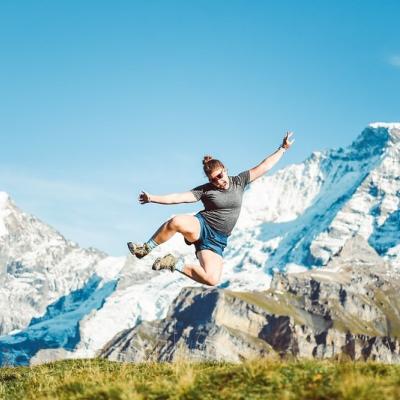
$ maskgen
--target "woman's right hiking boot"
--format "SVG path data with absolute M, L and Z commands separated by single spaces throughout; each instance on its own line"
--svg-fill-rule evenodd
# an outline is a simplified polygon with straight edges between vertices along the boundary
M 168 254 L 161 258 L 157 258 L 153 264 L 152 269 L 157 271 L 165 269 L 168 269 L 172 272 L 174 272 L 176 263 L 178 261 L 176 257 L 175 258 L 172 254 Z
M 133 255 L 140 259 L 149 254 L 151 250 L 150 249 L 146 243 L 145 243 L 142 245 L 138 245 L 131 242 L 128 242 L 127 244 L 128 248 L 132 255 Z

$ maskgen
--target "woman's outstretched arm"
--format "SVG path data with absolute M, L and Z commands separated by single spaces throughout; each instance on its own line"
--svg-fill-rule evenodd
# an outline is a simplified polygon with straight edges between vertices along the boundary
M 192 192 L 175 193 L 164 195 L 152 195 L 146 192 L 142 191 L 140 194 L 138 199 L 141 204 L 151 203 L 166 204 L 171 204 L 190 203 L 198 201 Z
M 293 144 L 295 140 L 290 141 L 289 139 L 293 134 L 293 132 L 287 132 L 284 138 L 281 146 L 272 154 L 265 159 L 257 166 L 249 170 L 250 174 L 250 182 L 251 182 L 260 177 L 273 167 L 280 159 L 286 150 Z

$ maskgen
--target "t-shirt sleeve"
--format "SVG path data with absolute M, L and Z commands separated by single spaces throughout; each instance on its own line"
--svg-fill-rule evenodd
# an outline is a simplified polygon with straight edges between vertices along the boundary
M 205 185 L 200 185 L 190 190 L 194 195 L 196 199 L 196 200 L 200 200 L 205 191 Z
M 250 182 L 250 174 L 249 170 L 247 170 L 242 172 L 236 177 L 238 177 L 238 181 L 239 183 L 243 188 L 244 189 Z

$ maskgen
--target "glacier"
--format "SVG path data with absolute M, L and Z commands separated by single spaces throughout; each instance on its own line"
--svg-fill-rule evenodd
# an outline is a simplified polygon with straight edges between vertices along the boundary
M 133 327 L 141 321 L 163 318 L 169 305 L 184 287 L 199 285 L 177 273 L 151 271 L 151 266 L 155 258 L 168 252 L 180 255 L 188 262 L 196 261 L 192 247 L 187 246 L 179 234 L 158 248 L 142 261 L 130 257 L 111 257 L 93 248 L 83 249 L 43 222 L 19 209 L 5 192 L 0 192 L 0 308 L 0 334 L 1 364 L 26 365 L 35 360 L 47 360 L 57 353 L 63 358 L 93 357 L 118 332 Z M 298 271 L 324 266 L 340 251 L 347 239 L 357 234 L 362 235 L 395 272 L 400 269 L 400 123 L 375 123 L 370 125 L 347 147 L 314 152 L 302 163 L 289 166 L 253 182 L 245 193 L 241 215 L 226 250 L 223 277 L 220 287 L 247 291 L 264 289 L 269 286 L 272 274 L 277 271 Z

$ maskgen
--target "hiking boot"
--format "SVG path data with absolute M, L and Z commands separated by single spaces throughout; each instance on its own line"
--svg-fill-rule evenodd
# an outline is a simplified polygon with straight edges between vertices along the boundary
M 147 244 L 145 243 L 142 245 L 138 245 L 131 242 L 128 242 L 127 244 L 128 248 L 132 255 L 133 255 L 140 259 L 149 254 L 151 250 L 149 248 Z
M 157 271 L 165 269 L 169 269 L 172 272 L 174 272 L 176 263 L 177 263 L 177 259 L 171 254 L 168 254 L 161 258 L 157 258 L 153 264 L 152 269 Z

